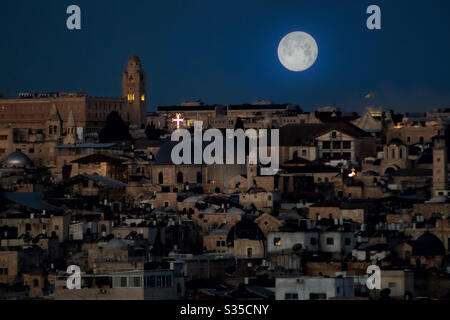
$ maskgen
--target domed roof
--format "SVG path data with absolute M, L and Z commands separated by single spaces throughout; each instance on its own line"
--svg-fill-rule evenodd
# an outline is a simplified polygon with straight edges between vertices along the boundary
M 412 256 L 445 256 L 445 248 L 442 242 L 433 234 L 427 231 L 416 240 L 413 245 L 412 252 Z
M 28 166 L 32 166 L 33 164 L 29 157 L 23 153 L 19 151 L 12 153 L 4 160 L 3 165 L 4 167 L 11 168 L 23 168 Z

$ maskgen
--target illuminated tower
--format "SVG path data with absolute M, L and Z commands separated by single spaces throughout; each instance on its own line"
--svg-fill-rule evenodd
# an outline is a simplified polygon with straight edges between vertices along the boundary
M 125 99 L 126 97 L 126 104 L 127 116 L 123 120 L 133 125 L 140 127 L 146 123 L 146 114 L 147 110 L 146 103 L 147 98 L 146 89 L 146 75 L 142 68 L 141 60 L 136 56 L 131 56 L 128 60 L 126 71 L 123 73 L 122 88 L 122 94 Z
M 447 150 L 445 137 L 439 136 L 434 138 L 433 159 L 433 180 L 432 197 L 440 195 L 445 195 L 448 188 L 448 171 Z
M 64 139 L 64 143 L 67 144 L 75 144 L 77 141 L 77 132 L 76 125 L 73 113 L 74 112 L 70 111 L 66 125 L 66 135 Z
M 46 130 L 47 140 L 56 140 L 60 137 L 61 133 L 62 121 L 56 105 L 54 104 L 53 103 L 50 109 L 49 116 L 46 122 Z

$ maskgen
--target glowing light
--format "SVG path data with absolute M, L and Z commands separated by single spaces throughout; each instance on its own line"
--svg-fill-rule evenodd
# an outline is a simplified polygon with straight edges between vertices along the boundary
M 145 96 L 144 93 L 141 97 L 141 101 L 145 101 Z
M 184 123 L 184 119 L 180 116 L 182 115 L 178 113 L 176 116 L 176 118 L 172 119 L 172 122 L 176 122 L 177 124 L 177 129 L 180 129 L 181 125 L 181 123 Z
M 354 169 L 352 169 L 352 172 L 348 174 L 348 177 L 352 178 L 352 177 L 356 176 L 356 170 Z

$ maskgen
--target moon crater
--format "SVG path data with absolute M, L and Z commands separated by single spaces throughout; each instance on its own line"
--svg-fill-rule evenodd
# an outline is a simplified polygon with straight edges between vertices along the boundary
M 306 32 L 297 31 L 288 34 L 281 40 L 278 49 L 278 56 L 281 63 L 287 70 L 298 72 L 309 69 L 315 62 L 318 56 L 318 47 L 314 38 Z

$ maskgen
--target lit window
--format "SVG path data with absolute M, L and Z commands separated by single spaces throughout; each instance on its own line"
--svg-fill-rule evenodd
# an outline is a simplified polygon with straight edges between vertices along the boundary
M 281 246 L 281 238 L 274 238 L 274 246 L 278 246 L 277 247 Z
M 145 101 L 145 96 L 144 93 L 141 97 L 141 101 Z

